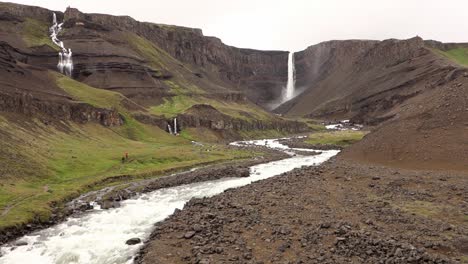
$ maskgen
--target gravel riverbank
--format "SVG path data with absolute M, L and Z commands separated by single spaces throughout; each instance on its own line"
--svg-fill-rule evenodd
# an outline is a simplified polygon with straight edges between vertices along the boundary
M 203 199 L 192 199 L 185 207 L 164 221 L 157 224 L 150 240 L 140 252 L 137 263 L 335 263 L 466 263 L 468 256 L 468 176 L 460 172 L 416 171 L 353 163 L 337 158 L 319 167 L 302 168 L 212 197 Z

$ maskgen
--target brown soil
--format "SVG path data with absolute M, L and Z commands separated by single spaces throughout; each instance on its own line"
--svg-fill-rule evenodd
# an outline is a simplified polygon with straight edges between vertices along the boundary
M 209 198 L 192 200 L 180 211 L 157 225 L 152 237 L 138 258 L 140 263 L 451 263 L 468 261 L 466 242 L 468 238 L 468 178 L 466 173 L 395 169 L 382 166 L 370 166 L 347 161 L 340 157 L 320 167 L 303 168 Z
M 457 77 L 454 81 L 439 87 L 434 88 L 417 97 L 412 98 L 401 105 L 401 110 L 397 113 L 398 119 L 389 121 L 378 127 L 361 141 L 344 151 L 343 156 L 350 159 L 370 163 L 376 163 L 407 168 L 468 171 L 468 75 Z

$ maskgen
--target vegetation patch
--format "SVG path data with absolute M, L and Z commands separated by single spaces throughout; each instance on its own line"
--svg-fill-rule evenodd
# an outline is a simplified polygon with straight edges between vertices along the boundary
M 50 73 L 53 74 L 58 86 L 69 94 L 74 98 L 78 100 L 89 104 L 96 107 L 111 109 L 112 108 L 116 108 L 120 106 L 120 102 L 124 99 L 124 96 L 119 93 L 114 92 L 102 89 L 98 89 L 77 81 L 55 72 Z
M 431 49 L 438 54 L 442 55 L 447 58 L 459 64 L 464 66 L 468 66 L 468 48 L 466 47 L 462 47 L 458 48 L 452 49 L 445 51 L 444 51 L 437 49 Z
M 314 145 L 335 145 L 344 147 L 354 143 L 362 139 L 368 132 L 363 131 L 344 130 L 340 131 L 323 132 L 313 133 L 309 135 L 305 142 Z
M 59 47 L 56 46 L 51 40 L 49 36 L 49 28 L 47 24 L 43 22 L 33 19 L 29 18 L 25 18 L 25 20 L 22 24 L 22 35 L 24 40 L 29 47 L 33 47 L 45 45 L 49 46 L 55 50 L 59 51 Z
M 432 203 L 424 201 L 414 201 L 403 204 L 401 207 L 402 210 L 413 214 L 425 217 L 433 217 L 441 213 L 442 212 L 441 208 L 440 208 Z

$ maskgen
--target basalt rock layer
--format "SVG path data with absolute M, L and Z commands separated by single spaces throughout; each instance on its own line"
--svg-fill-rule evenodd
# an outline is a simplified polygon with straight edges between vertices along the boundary
M 63 21 L 63 30 L 59 37 L 73 52 L 74 69 L 72 73 L 73 79 L 89 86 L 122 94 L 128 104 L 124 105 L 139 121 L 166 129 L 168 120 L 178 116 L 182 118 L 188 114 L 184 112 L 196 104 L 207 104 L 211 101 L 220 102 L 229 108 L 230 104 L 248 105 L 252 112 L 260 111 L 258 106 L 267 108 L 279 100 L 287 78 L 287 51 L 263 51 L 237 48 L 226 45 L 216 38 L 204 36 L 200 29 L 189 28 L 135 21 L 132 17 L 97 14 L 85 14 L 74 8 L 68 8 L 64 13 L 55 11 L 59 22 Z M 48 73 L 57 70 L 57 47 L 49 40 L 48 31 L 54 11 L 41 8 L 0 2 L 0 30 L 2 55 L 2 111 L 48 116 L 52 118 L 80 122 L 98 122 L 107 126 L 122 125 L 125 119 L 114 109 L 96 106 L 64 91 Z M 306 129 L 305 125 L 286 121 L 272 115 L 266 119 L 258 120 L 253 116 L 249 116 L 247 121 L 233 116 L 224 116 L 222 128 L 210 125 L 205 127 L 218 129 L 274 129 L 283 131 L 300 132 Z M 152 110 L 163 103 L 169 107 L 170 113 Z M 180 124 L 198 127 L 197 123 L 187 121 Z M 181 109 L 172 109 L 171 104 L 181 105 Z M 191 118 L 204 119 L 192 115 Z
M 424 41 L 418 37 L 410 39 L 377 41 L 357 40 L 331 41 L 312 46 L 305 50 L 295 54 L 298 97 L 280 106 L 276 111 L 285 115 L 332 119 L 345 119 L 378 127 L 361 142 L 346 150 L 342 156 L 366 162 L 375 162 L 399 166 L 425 168 L 458 169 L 467 170 L 468 159 L 467 146 L 468 110 L 467 83 L 468 70 L 462 65 L 452 59 L 457 57 L 449 52 L 455 50 L 455 55 L 462 54 L 467 44 L 450 43 L 446 44 L 434 41 Z

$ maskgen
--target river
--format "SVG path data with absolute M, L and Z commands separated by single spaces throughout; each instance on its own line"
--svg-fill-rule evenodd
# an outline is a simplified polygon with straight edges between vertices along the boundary
M 148 238 L 152 231 L 155 223 L 163 220 L 172 214 L 175 209 L 182 209 L 185 203 L 195 197 L 208 197 L 221 193 L 227 189 L 240 187 L 256 181 L 272 177 L 303 166 L 312 166 L 319 165 L 337 154 L 338 150 L 317 151 L 318 155 L 299 155 L 294 153 L 295 150 L 302 154 L 312 150 L 290 148 L 275 139 L 238 142 L 232 143 L 232 145 L 263 145 L 283 151 L 291 155 L 289 158 L 257 165 L 250 167 L 250 177 L 240 178 L 227 178 L 157 190 L 122 202 L 120 207 L 106 210 L 102 210 L 98 207 L 77 217 L 71 217 L 59 224 L 23 237 L 12 243 L 20 246 L 8 245 L 0 249 L 1 254 L 0 263 L 5 264 L 21 264 L 25 263 L 44 264 L 56 263 L 61 264 L 129 264 L 133 262 L 133 258 L 143 244 L 139 244 L 130 246 L 125 243 L 129 238 L 141 238 L 143 241 Z

